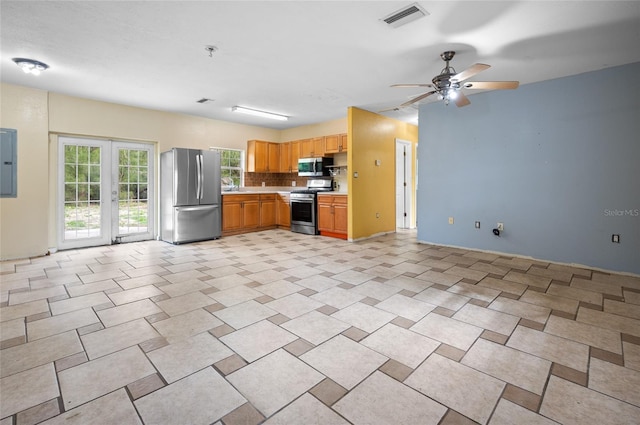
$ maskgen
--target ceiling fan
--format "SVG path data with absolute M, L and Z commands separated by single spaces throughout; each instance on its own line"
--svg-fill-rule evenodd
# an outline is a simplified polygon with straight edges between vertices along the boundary
M 462 88 L 471 89 L 493 90 L 500 89 L 516 89 L 519 85 L 518 81 L 469 82 L 464 81 L 489 68 L 491 65 L 477 63 L 459 73 L 449 64 L 455 55 L 455 51 L 445 51 L 440 56 L 446 64 L 440 73 L 432 79 L 432 83 L 416 84 L 395 84 L 390 87 L 430 87 L 434 90 L 419 95 L 395 108 L 389 110 L 398 110 L 401 108 L 409 106 L 426 98 L 437 93 L 447 106 L 449 101 L 453 101 L 459 108 L 470 104 L 468 97 L 462 92 Z

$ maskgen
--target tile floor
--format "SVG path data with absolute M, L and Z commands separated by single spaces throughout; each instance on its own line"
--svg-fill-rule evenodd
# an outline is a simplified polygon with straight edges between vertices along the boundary
M 640 278 L 534 261 L 416 243 L 415 232 L 405 231 L 356 243 L 273 230 L 178 246 L 155 241 L 60 252 L 44 258 L 0 263 L 0 424 L 308 424 L 586 424 L 640 424 Z

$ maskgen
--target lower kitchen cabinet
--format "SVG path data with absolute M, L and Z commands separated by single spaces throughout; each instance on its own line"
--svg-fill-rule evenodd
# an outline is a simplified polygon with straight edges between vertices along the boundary
M 223 236 L 228 235 L 244 233 L 276 227 L 276 194 L 234 194 L 232 195 L 223 195 L 222 200 L 222 232 Z
M 279 227 L 290 229 L 290 213 L 289 194 L 276 193 L 252 194 L 233 193 L 222 195 L 222 235 L 226 236 L 257 231 Z
M 334 237 L 343 239 L 347 239 L 348 231 L 348 199 L 346 195 L 318 194 L 318 229 L 321 235 Z
M 255 230 L 259 227 L 260 221 L 260 195 L 254 194 L 247 195 L 239 194 L 225 195 L 222 198 L 222 231 L 223 235 L 242 233 Z
M 262 228 L 272 228 L 276 226 L 276 194 L 260 194 L 260 221 L 259 226 L 262 230 Z
M 276 200 L 276 225 L 280 228 L 290 229 L 291 225 L 291 217 L 290 198 L 289 194 L 283 193 L 278 193 Z

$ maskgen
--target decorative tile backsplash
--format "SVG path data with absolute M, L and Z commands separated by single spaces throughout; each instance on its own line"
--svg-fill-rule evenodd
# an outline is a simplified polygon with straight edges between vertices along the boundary
M 252 173 L 244 172 L 244 183 L 245 187 L 249 187 L 262 186 L 263 181 L 266 186 L 276 186 L 280 187 L 293 186 L 291 182 L 295 181 L 297 187 L 305 187 L 309 177 L 299 177 L 297 173 Z

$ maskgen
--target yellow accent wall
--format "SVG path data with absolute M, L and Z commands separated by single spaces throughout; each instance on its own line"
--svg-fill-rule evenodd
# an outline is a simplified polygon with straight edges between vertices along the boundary
M 48 177 L 48 115 L 47 92 L 24 87 L 2 84 L 0 88 L 0 128 L 17 129 L 17 198 L 0 198 L 0 259 L 13 259 L 46 254 L 48 250 L 48 218 L 45 212 L 48 208 L 49 196 L 47 181 Z
M 348 213 L 349 227 L 348 236 L 351 241 L 395 231 L 395 139 L 399 138 L 412 142 L 415 159 L 415 149 L 418 139 L 418 127 L 414 125 L 350 106 L 348 110 L 348 137 L 349 149 L 347 154 L 348 170 L 349 202 Z M 354 177 L 354 173 L 358 173 L 358 178 Z M 414 199 L 412 205 L 416 205 Z M 415 166 L 413 172 L 415 177 Z

